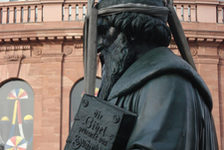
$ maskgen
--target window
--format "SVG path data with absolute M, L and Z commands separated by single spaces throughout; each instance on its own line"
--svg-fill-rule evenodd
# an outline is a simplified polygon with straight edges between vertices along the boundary
M 69 11 L 68 20 L 70 21 L 71 20 L 72 8 L 70 4 L 69 7 Z
M 189 4 L 188 9 L 188 21 L 191 21 L 191 6 Z
M 44 6 L 42 6 L 41 10 L 42 8 L 41 15 L 41 20 L 43 23 L 44 18 L 43 14 L 44 16 Z
M 75 20 L 79 20 L 79 7 L 80 6 L 76 5 L 76 10 L 75 17 L 76 15 Z
M 8 7 L 7 10 L 7 19 L 6 23 L 8 24 L 9 23 L 10 11 Z
M 2 24 L 3 11 L 1 7 L 0 10 L 0 24 Z
M 222 10 L 221 10 L 221 13 L 219 12 L 219 7 L 218 6 L 216 6 L 216 23 L 220 23 L 220 20 L 219 19 L 222 19 L 220 17 L 222 15 Z M 221 15 L 220 14 L 221 14 Z
M 184 21 L 184 7 L 185 6 L 181 5 L 181 21 Z
M 83 5 L 83 20 L 85 18 L 86 14 L 86 7 L 87 6 Z
M 17 8 L 15 6 L 14 11 L 14 23 L 16 23 L 17 17 Z
M 224 8 L 222 8 L 222 21 L 224 24 Z
M 64 21 L 64 5 L 62 5 L 62 21 Z
M 198 12 L 197 8 L 197 4 L 195 7 L 195 19 L 196 23 L 198 20 L 197 15 L 197 10 Z
M 31 13 L 31 9 L 29 5 L 28 10 L 28 17 L 27 15 L 28 19 L 27 17 L 27 22 L 30 22 Z
M 37 22 L 37 21 L 38 17 L 37 19 L 38 15 L 38 9 L 36 5 L 35 8 L 35 22 Z
M 23 23 L 23 22 L 24 18 L 23 20 L 24 16 L 24 9 L 25 8 L 21 7 L 21 23 Z
M 177 7 L 175 4 L 174 7 L 175 12 Z
M 33 140 L 33 126 L 34 110 L 33 112 L 34 106 L 34 96 L 32 88 L 24 81 L 20 80 L 11 80 L 3 84 L 0 88 L 0 98 L 1 96 L 0 103 L 0 135 L 1 139 L 4 143 L 5 147 L 5 149 L 19 149 L 20 145 L 22 149 L 32 150 Z M 17 141 L 18 142 L 13 142 L 13 141 Z

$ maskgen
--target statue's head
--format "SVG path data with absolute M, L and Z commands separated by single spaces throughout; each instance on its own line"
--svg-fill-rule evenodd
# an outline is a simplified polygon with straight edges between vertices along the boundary
M 168 46 L 171 38 L 170 31 L 166 24 L 166 20 L 145 14 L 128 11 L 124 12 L 102 16 L 98 16 L 98 52 L 101 52 L 101 59 L 103 66 L 103 83 L 108 85 L 103 85 L 101 90 L 106 90 L 99 93 L 107 93 L 101 98 L 106 98 L 109 91 L 112 86 L 125 70 L 136 60 L 138 55 L 150 49 L 150 47 Z M 157 6 L 164 6 L 163 0 L 101 0 L 97 5 L 97 9 L 101 9 L 120 4 L 135 3 Z M 136 49 L 136 45 L 138 46 Z
M 103 8 L 108 7 L 114 5 L 122 4 L 133 3 L 137 4 L 137 3 L 149 5 L 158 6 L 164 6 L 164 0 L 99 0 L 98 7 L 99 8 Z
M 160 46 L 168 46 L 171 38 L 170 31 L 168 27 L 167 26 L 167 17 L 161 18 L 150 15 L 147 15 L 143 13 L 138 13 L 130 11 L 123 11 L 119 13 L 116 12 L 116 13 L 104 16 L 99 16 L 98 23 L 98 33 L 101 34 L 105 31 L 103 30 L 109 30 L 109 27 L 113 27 L 118 31 L 113 33 L 121 32 L 124 33 L 129 41 L 134 41 L 135 43 L 139 41 L 154 44 Z M 155 6 L 162 7 L 165 5 L 164 0 L 100 0 L 98 4 L 97 5 L 97 9 L 104 9 L 109 7 L 118 5 L 123 4 L 142 4 L 148 6 Z

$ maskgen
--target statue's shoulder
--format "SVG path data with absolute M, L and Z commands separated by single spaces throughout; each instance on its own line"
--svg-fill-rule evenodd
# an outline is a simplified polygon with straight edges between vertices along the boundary
M 114 97 L 114 96 L 124 92 L 128 92 L 134 88 L 139 87 L 157 76 L 163 75 L 167 74 L 165 70 L 169 70 L 169 68 L 177 68 L 175 67 L 177 63 L 181 63 L 181 61 L 179 61 L 180 58 L 174 54 L 172 52 L 169 48 L 165 47 L 158 47 L 153 49 L 152 49 L 147 52 L 141 57 L 134 62 L 123 74 L 118 80 L 113 87 L 110 96 Z M 178 64 L 182 66 L 184 65 Z
M 212 104 L 211 100 L 211 96 L 207 86 L 203 80 L 197 72 L 184 60 L 180 57 L 174 54 L 169 48 L 165 47 L 159 47 L 149 51 L 143 56 L 134 62 L 123 74 L 113 87 L 110 93 L 109 98 L 110 99 L 120 95 L 125 95 L 129 93 L 130 91 L 137 90 L 136 88 L 142 87 L 142 86 L 148 82 L 153 79 L 161 76 L 165 76 L 171 73 L 174 74 L 178 75 L 186 79 L 193 84 L 193 86 L 197 87 L 200 92 L 205 96 L 207 100 L 206 101 L 207 105 L 211 108 Z
M 135 85 L 143 84 L 143 81 L 148 80 L 157 76 L 164 75 L 168 73 L 171 70 L 183 69 L 190 68 L 190 66 L 172 52 L 169 48 L 165 47 L 159 47 L 152 49 L 147 52 L 141 57 L 134 62 L 123 74 L 118 80 L 115 84 L 113 89 L 115 89 L 124 90 L 119 88 L 125 88 L 123 87 L 129 88 Z

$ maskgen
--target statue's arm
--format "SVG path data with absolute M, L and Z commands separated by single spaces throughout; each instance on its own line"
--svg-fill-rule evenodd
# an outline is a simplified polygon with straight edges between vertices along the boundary
M 141 95 L 139 100 L 138 111 L 138 117 L 135 128 L 129 141 L 127 148 L 129 150 L 171 150 L 184 148 L 185 140 L 186 125 L 187 109 L 187 100 L 191 99 L 193 95 L 192 88 L 191 84 L 186 80 L 180 76 L 170 74 L 172 75 L 165 75 L 156 78 L 150 81 L 142 87 L 141 91 Z

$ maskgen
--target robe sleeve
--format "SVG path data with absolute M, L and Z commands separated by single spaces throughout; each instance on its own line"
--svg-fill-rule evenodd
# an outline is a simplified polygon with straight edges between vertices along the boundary
M 138 116 L 136 124 L 128 143 L 127 148 L 129 150 L 184 150 L 186 130 L 187 104 L 187 100 L 190 100 L 194 93 L 193 92 L 191 83 L 182 77 L 174 74 L 170 74 L 168 75 L 164 75 L 151 80 L 147 83 L 141 88 L 139 101 L 138 106 Z

